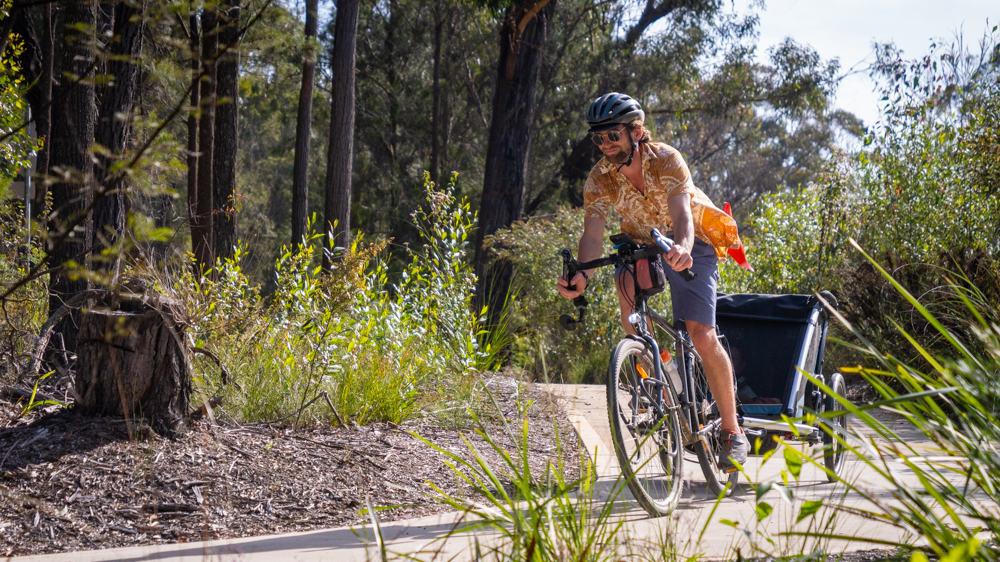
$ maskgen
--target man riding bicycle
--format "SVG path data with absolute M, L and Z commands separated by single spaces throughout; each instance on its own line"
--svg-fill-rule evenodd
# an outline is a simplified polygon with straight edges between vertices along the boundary
M 665 255 L 667 279 L 670 283 L 674 321 L 683 320 L 695 348 L 702 359 L 704 370 L 721 418 L 720 468 L 732 468 L 731 459 L 742 464 L 747 458 L 749 443 L 738 424 L 737 418 L 732 365 L 716 334 L 715 308 L 719 258 L 725 258 L 728 249 L 741 247 L 736 223 L 730 216 L 718 209 L 700 189 L 694 186 L 688 167 L 677 150 L 665 144 L 650 141 L 650 132 L 644 126 L 644 113 L 637 101 L 624 94 L 613 92 L 596 99 L 587 112 L 589 133 L 604 155 L 591 171 L 584 188 L 584 231 L 579 243 L 578 258 L 581 263 L 601 257 L 607 213 L 613 205 L 621 219 L 621 231 L 638 243 L 651 244 L 650 231 L 655 227 L 674 239 L 673 249 Z M 632 312 L 634 284 L 618 281 L 626 270 L 620 269 L 615 274 L 622 324 L 627 334 L 635 333 L 627 318 Z M 563 298 L 572 299 L 584 292 L 593 270 L 577 272 L 570 281 L 559 277 L 557 287 Z M 698 275 L 692 281 L 684 281 L 678 273 L 689 268 Z

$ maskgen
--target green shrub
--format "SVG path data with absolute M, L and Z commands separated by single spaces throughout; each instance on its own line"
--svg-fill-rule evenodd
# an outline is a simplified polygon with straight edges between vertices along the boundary
M 496 359 L 478 344 L 480 318 L 469 310 L 475 278 L 465 256 L 475 218 L 466 202 L 453 199 L 454 176 L 450 185 L 441 191 L 427 181 L 427 208 L 413 214 L 424 245 L 408 250 L 411 260 L 396 283 L 389 282 L 385 244 L 368 244 L 359 237 L 340 256 L 329 274 L 317 266 L 322 237 L 312 234 L 299 249 L 286 249 L 275 265 L 275 292 L 264 299 L 243 270 L 245 251 L 239 250 L 233 258 L 219 261 L 215 270 L 199 277 L 187 272 L 160 289 L 174 293 L 182 303 L 194 345 L 211 349 L 232 374 L 233 384 L 223 386 L 222 373 L 207 360 L 198 359 L 199 383 L 206 394 L 223 393 L 227 411 L 241 420 L 254 421 L 291 418 L 311 420 L 332 418 L 323 392 L 343 418 L 362 424 L 380 420 L 398 423 L 417 414 L 429 401 L 435 409 L 447 410 L 468 407 L 476 372 L 493 367 Z
M 510 260 L 515 268 L 510 319 L 513 335 L 512 349 L 514 362 L 528 370 L 538 381 L 547 376 L 549 380 L 568 382 L 603 382 L 610 351 L 623 334 L 613 278 L 613 268 L 598 269 L 591 279 L 585 295 L 590 302 L 584 324 L 573 331 L 563 330 L 558 321 L 560 314 L 575 312 L 571 301 L 561 297 L 555 287 L 556 279 L 562 275 L 561 249 L 570 248 L 576 258 L 579 238 L 583 231 L 583 209 L 560 208 L 555 214 L 531 218 L 514 224 L 511 229 L 499 231 L 487 241 L 499 257 Z M 669 299 L 662 296 L 654 300 L 655 306 L 669 309 Z M 605 255 L 612 250 L 607 241 L 603 249 Z
M 889 78 L 887 92 L 888 104 L 883 124 L 869 130 L 864 140 L 866 149 L 832 164 L 822 183 L 805 186 L 800 191 L 776 193 L 766 197 L 752 215 L 748 239 L 750 259 L 757 271 L 743 288 L 750 291 L 807 293 L 824 288 L 838 295 L 845 318 L 878 346 L 896 350 L 905 344 L 890 321 L 904 317 L 917 338 L 931 346 L 938 336 L 867 262 L 848 250 L 847 239 L 854 238 L 888 268 L 894 279 L 933 309 L 953 301 L 954 292 L 943 288 L 956 282 L 950 271 L 960 271 L 989 298 L 1000 298 L 997 252 L 1000 241 L 1000 190 L 997 182 L 998 145 L 996 132 L 1000 127 L 1000 89 L 995 79 L 997 66 L 996 55 L 961 83 L 962 75 L 944 62 L 965 57 L 953 49 L 934 53 L 921 61 L 880 60 Z M 985 53 L 995 52 L 995 33 L 984 46 Z M 962 323 L 951 323 L 953 329 L 964 330 Z M 962 92 L 948 98 L 947 91 Z

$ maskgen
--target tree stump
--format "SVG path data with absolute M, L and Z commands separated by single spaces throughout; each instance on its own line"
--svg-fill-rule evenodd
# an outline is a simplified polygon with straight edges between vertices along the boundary
M 89 311 L 82 316 L 79 334 L 75 383 L 80 402 L 75 405 L 82 413 L 93 415 L 124 415 L 127 419 L 147 418 L 156 432 L 172 436 L 182 429 L 189 407 L 192 388 L 190 368 L 185 350 L 180 347 L 184 343 L 183 329 L 175 323 L 169 311 L 149 310 L 148 306 L 144 312 L 110 311 Z

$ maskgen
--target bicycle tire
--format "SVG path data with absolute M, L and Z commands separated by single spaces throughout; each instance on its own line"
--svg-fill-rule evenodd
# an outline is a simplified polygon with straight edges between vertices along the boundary
M 837 441 L 830 433 L 823 431 L 824 453 L 824 464 L 833 474 L 827 474 L 828 481 L 836 482 L 841 474 L 846 456 L 846 446 Z M 824 396 L 824 412 L 845 412 L 841 417 L 824 419 L 824 423 L 834 427 L 837 432 L 845 436 L 848 428 L 848 420 L 845 408 L 832 396 Z M 846 396 L 846 385 L 842 374 L 836 373 L 831 376 L 829 386 L 835 393 L 841 396 Z
M 704 439 L 694 443 L 693 448 L 706 481 L 707 489 L 711 495 L 729 497 L 735 490 L 739 475 L 738 471 L 726 473 L 719 468 L 716 452 L 720 449 L 719 432 L 717 429 Z M 714 401 L 711 397 L 708 382 L 703 370 L 700 360 L 695 360 L 694 354 L 687 354 L 685 363 L 686 367 L 693 370 L 693 377 L 695 396 L 698 412 L 698 428 L 708 424 Z
M 652 396 L 635 382 L 642 379 L 635 365 L 644 365 L 650 375 L 654 358 L 641 342 L 626 338 L 618 343 L 610 361 L 607 382 L 607 392 L 609 419 L 613 444 L 623 475 L 630 490 L 637 501 L 650 516 L 658 517 L 670 514 L 676 507 L 681 494 L 683 466 L 683 450 L 678 410 L 672 407 L 661 420 L 654 420 L 651 408 L 642 409 L 641 399 L 651 400 Z M 665 398 L 671 406 L 676 405 L 676 400 L 667 392 Z M 658 463 L 652 459 L 658 457 Z

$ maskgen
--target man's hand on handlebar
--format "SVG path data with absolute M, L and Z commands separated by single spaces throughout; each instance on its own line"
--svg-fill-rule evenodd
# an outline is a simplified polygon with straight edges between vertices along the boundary
M 674 244 L 669 252 L 664 256 L 667 263 L 673 270 L 679 272 L 690 268 L 693 264 L 693 258 L 691 257 L 690 252 L 679 244 Z
M 568 299 L 572 299 L 581 295 L 586 288 L 588 283 L 585 275 L 581 272 L 576 272 L 572 280 L 572 284 L 575 290 L 571 290 L 567 288 L 569 284 L 561 275 L 557 280 L 556 285 L 561 296 Z

